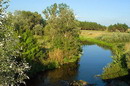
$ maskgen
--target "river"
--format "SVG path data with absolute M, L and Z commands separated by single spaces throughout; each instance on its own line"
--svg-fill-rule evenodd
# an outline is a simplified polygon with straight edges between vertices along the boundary
M 108 63 L 112 62 L 112 57 L 111 59 L 112 54 L 111 50 L 103 48 L 97 45 L 83 45 L 82 48 L 83 52 L 81 57 L 79 61 L 80 62 L 75 63 L 71 63 L 66 65 L 64 65 L 60 68 L 53 70 L 45 71 L 39 74 L 35 77 L 27 82 L 27 86 L 66 86 L 66 83 L 69 82 L 73 81 L 74 80 L 83 80 L 92 84 L 96 84 L 96 86 L 104 86 L 105 84 L 100 77 L 96 77 L 96 75 L 98 75 L 102 74 L 103 70 L 103 66 L 104 68 Z

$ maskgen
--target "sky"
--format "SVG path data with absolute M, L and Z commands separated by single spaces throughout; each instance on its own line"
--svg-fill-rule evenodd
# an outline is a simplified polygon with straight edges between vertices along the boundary
M 42 12 L 45 8 L 54 4 L 55 3 L 59 4 L 60 3 L 64 3 L 70 6 L 71 10 L 72 8 L 75 14 L 77 19 L 81 21 L 97 22 L 97 23 L 108 26 L 109 25 L 117 23 L 126 23 L 130 28 L 130 0 L 11 0 L 9 4 L 10 4 L 10 8 L 9 6 L 8 11 L 13 12 L 16 10 L 23 10 L 35 12 L 36 11 L 41 14 L 43 15 Z

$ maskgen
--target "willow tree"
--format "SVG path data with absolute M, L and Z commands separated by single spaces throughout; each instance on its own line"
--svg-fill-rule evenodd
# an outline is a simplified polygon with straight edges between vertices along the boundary
M 49 48 L 48 59 L 52 61 L 57 61 L 57 62 L 62 64 L 63 63 L 67 62 L 78 59 L 76 58 L 79 54 L 80 45 L 79 42 L 78 38 L 79 34 L 79 31 L 77 27 L 77 22 L 75 18 L 75 16 L 72 10 L 65 4 L 53 4 L 55 5 L 51 5 L 51 6 L 46 8 L 43 12 L 45 16 L 46 20 L 46 24 L 47 24 L 45 28 L 44 28 L 45 42 L 46 45 L 44 46 L 47 48 Z
M 0 86 L 7 86 L 11 85 L 11 86 L 15 85 L 19 83 L 23 83 L 23 80 L 29 77 L 24 73 L 29 69 L 29 67 L 25 60 L 19 59 L 20 54 L 19 49 L 19 47 L 17 45 L 19 41 L 19 38 L 18 37 L 14 32 L 11 26 L 6 25 L 5 20 L 6 22 L 6 17 L 5 13 L 6 14 L 5 10 L 7 7 L 7 5 L 8 1 L 6 0 L 0 0 L 0 8 L 1 6 L 0 11 Z

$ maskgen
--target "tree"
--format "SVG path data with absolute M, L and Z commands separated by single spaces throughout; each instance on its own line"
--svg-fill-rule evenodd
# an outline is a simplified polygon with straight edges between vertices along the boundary
M 43 26 L 45 22 L 44 21 L 42 17 L 37 12 L 23 11 L 18 11 L 14 12 L 14 14 L 9 13 L 7 19 L 8 21 L 6 23 L 13 26 L 13 27 L 15 31 L 16 34 L 17 32 L 19 39 L 20 37 L 19 41 L 21 42 L 18 43 L 20 47 L 20 51 L 21 55 L 20 57 L 21 59 L 25 59 L 29 64 L 31 67 L 30 71 L 28 71 L 29 76 L 33 76 L 30 74 L 33 74 L 42 70 L 43 68 L 43 64 L 41 64 L 41 60 L 43 60 L 45 56 L 45 49 L 44 49 L 39 45 L 38 45 L 37 41 L 34 37 L 34 35 L 41 35 L 39 36 L 43 35 Z
M 20 54 L 19 49 L 17 43 L 18 45 L 19 40 L 17 36 L 14 32 L 11 26 L 7 25 L 6 26 L 5 20 L 6 22 L 6 18 L 5 13 L 6 15 L 5 8 L 6 10 L 8 1 L 6 0 L 0 0 L 0 7 L 1 5 L 0 12 L 0 85 L 4 86 L 15 85 L 19 83 L 24 83 L 24 81 L 23 80 L 28 78 L 28 77 L 25 72 L 29 70 L 30 69 L 28 65 L 24 59 L 21 59 L 19 58 Z M 5 5 L 6 7 L 4 7 Z
M 45 57 L 43 56 L 44 52 L 43 54 L 42 49 L 37 43 L 37 41 L 34 37 L 33 34 L 36 35 L 43 35 L 43 26 L 45 23 L 43 19 L 40 14 L 36 13 L 38 12 L 22 11 L 15 11 L 14 14 L 9 13 L 7 19 L 8 21 L 6 23 L 11 25 L 13 26 L 15 31 L 18 35 L 20 38 L 20 42 L 19 42 L 21 54 L 21 58 L 26 58 L 26 60 L 31 61 L 31 60 L 35 60 L 41 57 Z
M 38 35 L 42 36 L 43 34 L 43 26 L 39 24 L 38 24 L 34 26 L 33 29 L 34 35 Z
M 46 40 L 45 41 L 45 45 L 46 43 L 45 47 L 49 48 L 48 59 L 53 61 L 57 61 L 60 65 L 61 64 L 65 63 L 66 60 L 76 59 L 76 55 L 77 57 L 79 53 L 80 46 L 78 38 L 79 34 L 79 29 L 77 27 L 77 22 L 75 18 L 75 16 L 72 10 L 65 4 L 53 4 L 55 5 L 50 5 L 52 6 L 46 8 L 43 12 L 45 16 L 46 20 L 46 24 L 47 24 L 44 29 L 44 35 L 46 36 L 44 36 Z
M 44 53 L 42 49 L 43 48 L 41 48 L 38 46 L 37 41 L 33 36 L 30 30 L 26 30 L 26 32 L 22 33 L 20 37 L 20 41 L 21 51 L 22 56 L 21 54 L 21 58 L 25 58 L 29 61 L 34 60 L 38 61 L 39 59 L 44 57 Z
M 40 33 L 40 34 L 43 33 L 43 28 L 45 25 L 45 21 L 42 17 L 41 15 L 36 12 L 24 11 L 15 11 L 13 14 L 9 13 L 8 16 L 8 21 L 13 23 L 11 24 L 13 25 L 15 30 L 19 32 L 17 33 L 22 33 L 26 31 L 26 30 L 30 30 L 33 34 L 38 35 Z M 37 33 L 37 30 L 39 33 L 38 34 L 34 34 Z M 38 27 L 38 28 L 35 27 L 39 26 Z M 40 26 L 40 30 L 39 28 Z M 40 31 L 38 31 L 39 29 Z
M 115 31 L 126 32 L 128 29 L 128 25 L 124 24 L 116 23 L 118 24 L 111 25 L 108 27 L 108 31 L 115 32 Z

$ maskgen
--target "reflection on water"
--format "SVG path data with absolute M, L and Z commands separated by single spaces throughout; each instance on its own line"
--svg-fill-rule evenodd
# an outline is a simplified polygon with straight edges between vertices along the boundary
M 74 80 L 76 75 L 77 75 L 78 66 L 77 63 L 69 63 L 71 64 L 64 65 L 60 68 L 53 70 L 45 71 L 39 74 L 37 74 L 39 75 L 33 78 L 33 79 L 28 82 L 27 81 L 27 86 L 66 86 L 67 82 L 72 81 Z
M 95 77 L 96 75 L 101 74 L 102 74 L 102 68 L 108 64 L 108 63 L 112 62 L 111 55 L 112 55 L 110 50 L 108 49 L 104 49 L 96 45 L 84 45 L 83 47 L 82 45 L 83 53 L 81 57 L 81 58 L 78 63 L 73 63 L 65 65 L 58 69 L 47 71 L 45 71 L 39 74 L 35 77 L 32 79 L 28 81 L 27 82 L 27 86 L 66 86 L 68 81 L 69 82 L 70 82 L 74 80 L 83 80 L 88 82 L 92 84 L 98 84 L 95 86 L 104 86 L 105 84 L 99 77 Z
M 112 57 L 111 51 L 109 49 L 105 49 L 100 47 L 96 45 L 86 45 L 84 46 L 83 47 L 83 55 L 82 55 L 79 63 L 80 65 L 78 72 L 78 74 L 77 79 L 80 80 L 80 79 L 83 80 L 88 81 L 86 82 L 97 84 L 96 86 L 103 86 L 106 84 L 98 77 L 94 77 L 97 75 L 102 74 L 103 68 L 104 67 L 109 63 L 112 62 L 111 55 Z

